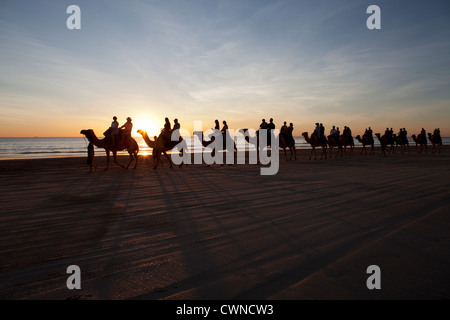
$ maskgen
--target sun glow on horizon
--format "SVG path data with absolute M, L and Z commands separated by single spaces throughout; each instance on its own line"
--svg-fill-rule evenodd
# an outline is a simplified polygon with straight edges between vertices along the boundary
M 153 120 L 149 118 L 139 118 L 135 120 L 132 121 L 134 122 L 133 129 L 133 135 L 137 136 L 141 136 L 137 133 L 137 130 L 141 130 L 146 131 L 149 136 L 152 137 L 159 134 L 161 130 L 160 126 Z

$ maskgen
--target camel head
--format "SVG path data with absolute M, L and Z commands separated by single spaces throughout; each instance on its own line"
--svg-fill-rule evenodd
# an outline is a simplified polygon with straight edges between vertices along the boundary
M 95 136 L 95 134 L 93 130 L 92 129 L 88 129 L 86 130 L 81 130 L 80 133 L 81 134 L 85 135 L 88 140 L 91 141 Z
M 379 140 L 381 141 L 381 134 L 380 133 L 376 133 L 375 135 L 378 139 Z
M 203 140 L 203 135 L 204 135 L 203 131 L 195 131 L 194 130 L 193 135 L 196 136 L 201 140 Z
M 306 138 L 306 137 L 310 136 L 308 134 L 308 132 L 304 132 L 303 131 L 302 136 Z
M 147 135 L 146 131 L 140 129 L 136 131 L 138 132 L 137 133 L 141 134 L 143 137 L 146 133 Z

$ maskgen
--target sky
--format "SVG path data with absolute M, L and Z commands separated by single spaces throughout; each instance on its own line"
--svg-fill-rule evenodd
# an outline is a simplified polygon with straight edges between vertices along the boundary
M 443 136 L 450 136 L 450 0 L 194 0 L 60 0 L 49 1 L 0 0 L 0 137 L 61 137 L 80 136 L 80 129 L 94 129 L 99 135 L 108 128 L 115 114 L 122 125 L 129 115 L 134 123 L 133 135 L 140 128 L 155 134 L 163 127 L 165 117 L 178 118 L 183 128 L 193 131 L 194 121 L 202 121 L 204 130 L 213 128 L 215 119 L 226 120 L 230 128 L 258 128 L 262 118 L 272 118 L 279 129 L 284 121 L 294 123 L 296 135 L 313 130 L 316 122 L 324 123 L 327 131 L 334 125 L 341 127 L 350 126 L 354 134 L 362 134 L 369 125 L 377 132 L 384 132 L 385 127 L 407 128 L 409 134 L 418 133 L 423 126 L 429 131 L 439 127 Z M 70 15 L 66 11 L 69 5 L 78 5 L 81 11 L 81 30 L 69 30 L 65 24 Z M 369 30 L 365 22 L 370 16 L 366 11 L 371 4 L 381 8 L 381 30 Z

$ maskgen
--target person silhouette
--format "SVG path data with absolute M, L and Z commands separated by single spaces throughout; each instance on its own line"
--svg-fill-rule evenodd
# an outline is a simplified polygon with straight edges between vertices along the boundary
M 129 117 L 126 118 L 127 122 L 119 128 L 123 130 L 122 133 L 122 139 L 121 144 L 126 143 L 124 144 L 128 145 L 131 138 L 133 125 L 132 123 L 132 119 Z
M 319 139 L 320 135 L 320 127 L 319 123 L 314 124 L 316 125 L 315 130 L 314 128 L 313 134 L 317 136 Z
M 282 136 L 285 140 L 287 143 L 289 136 L 289 130 L 287 124 L 286 120 L 285 122 L 284 120 L 283 125 L 280 129 L 280 136 Z
M 110 135 L 113 146 L 114 145 L 118 142 L 117 140 L 117 136 L 118 136 L 120 132 L 119 128 L 119 124 L 116 116 L 113 116 L 113 122 L 111 123 L 110 130 Z
M 334 125 L 330 131 L 330 135 L 334 135 L 338 132 L 337 131 L 335 127 Z
M 92 142 L 90 142 L 87 148 L 88 155 L 87 162 L 88 166 L 89 164 L 90 169 L 90 173 L 92 173 L 92 169 L 95 169 L 95 171 L 97 170 L 97 166 L 94 163 L 94 158 L 95 154 L 94 150 L 94 146 Z
M 267 129 L 268 124 L 267 123 L 265 119 L 262 119 L 262 123 L 260 125 L 260 129 Z
M 293 129 L 294 131 L 293 123 L 290 123 L 289 127 L 288 128 L 288 142 L 295 145 L 295 141 L 293 135 Z
M 216 119 L 215 121 L 215 125 L 214 130 L 219 130 L 220 132 L 220 127 L 219 120 Z
M 273 133 L 274 128 L 275 130 L 275 125 L 273 121 L 273 118 L 270 118 L 269 122 L 267 126 L 268 131 L 267 133 L 268 141 L 267 146 L 271 146 L 272 137 Z
M 223 126 L 221 132 L 224 136 L 227 132 L 228 128 L 228 127 L 227 123 L 224 119 L 223 124 Z
M 164 129 L 162 130 L 166 131 L 166 133 L 171 131 L 171 125 L 169 120 L 166 116 L 165 120 Z
M 284 121 L 283 125 L 280 130 L 280 134 L 283 134 L 284 135 L 288 133 L 288 128 L 287 123 L 288 122 Z
M 425 142 L 427 137 L 426 135 L 426 131 L 423 127 L 421 131 L 422 139 L 424 139 Z
M 174 123 L 173 130 L 179 130 L 180 128 L 180 122 L 179 124 L 178 119 L 174 119 Z
M 320 137 L 319 135 L 320 139 L 319 137 L 320 141 L 326 142 L 325 141 L 325 128 L 321 122 L 320 124 Z

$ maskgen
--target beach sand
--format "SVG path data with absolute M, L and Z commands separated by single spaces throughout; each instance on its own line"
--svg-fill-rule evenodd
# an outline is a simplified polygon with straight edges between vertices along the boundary
M 141 157 L 137 170 L 124 170 L 114 165 L 106 172 L 102 170 L 89 174 L 85 158 L 10 160 L 0 162 L 0 299 L 326 299 L 450 299 L 450 148 L 444 147 L 442 154 L 397 154 L 360 156 L 358 151 L 338 159 L 308 161 L 308 150 L 297 151 L 298 160 L 286 162 L 281 155 L 279 173 L 273 176 L 260 176 L 259 165 L 193 166 L 169 169 L 167 163 L 153 171 L 150 158 Z M 68 290 L 66 268 L 75 264 L 81 268 L 81 290 Z M 366 285 L 370 264 L 381 268 L 381 290 L 369 290 Z M 105 167 L 105 157 L 96 157 L 97 166 Z

